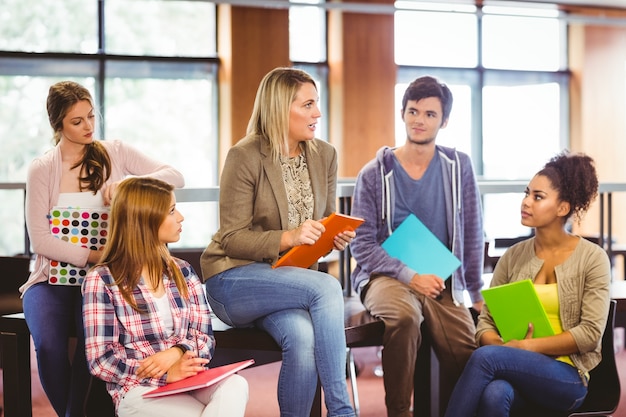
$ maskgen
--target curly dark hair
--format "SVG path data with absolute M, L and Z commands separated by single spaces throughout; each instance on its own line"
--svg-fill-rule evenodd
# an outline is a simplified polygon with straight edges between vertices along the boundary
M 598 194 L 598 180 L 594 160 L 590 157 L 581 153 L 571 153 L 567 150 L 565 150 L 552 158 L 544 166 L 537 174 L 547 177 L 551 183 L 553 188 L 557 191 L 561 200 L 570 203 L 570 211 L 566 217 L 566 220 L 573 216 L 578 221 L 580 221 L 591 204 Z

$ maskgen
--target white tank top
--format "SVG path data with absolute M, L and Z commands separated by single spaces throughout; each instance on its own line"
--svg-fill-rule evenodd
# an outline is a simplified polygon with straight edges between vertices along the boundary
M 174 332 L 173 323 L 173 318 L 170 307 L 169 303 L 169 299 L 166 292 L 163 296 L 159 297 L 152 295 L 155 302 L 156 307 L 163 325 L 163 327 L 169 337 Z
M 80 192 L 60 193 L 57 204 L 58 207 L 65 207 L 88 208 L 103 208 L 104 204 L 100 190 L 95 195 L 90 191 L 85 192 Z

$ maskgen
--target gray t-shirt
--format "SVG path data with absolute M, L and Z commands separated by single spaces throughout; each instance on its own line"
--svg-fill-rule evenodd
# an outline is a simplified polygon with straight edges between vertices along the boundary
M 445 196 L 443 186 L 443 178 L 440 157 L 436 152 L 433 158 L 421 179 L 417 180 L 411 178 L 394 155 L 394 183 L 397 191 L 394 212 L 393 230 L 411 213 L 415 214 L 433 234 L 439 238 L 445 246 L 449 248 L 449 240 L 446 216 Z

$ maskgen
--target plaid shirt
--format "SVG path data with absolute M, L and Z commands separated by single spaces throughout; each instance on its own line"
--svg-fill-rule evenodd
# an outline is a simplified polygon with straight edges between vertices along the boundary
M 92 269 L 85 278 L 82 289 L 83 293 L 83 308 L 86 354 L 90 372 L 95 376 L 107 382 L 107 389 L 117 406 L 126 392 L 138 385 L 144 385 L 157 387 L 166 384 L 167 373 L 159 379 L 151 378 L 140 379 L 135 375 L 141 360 L 176 344 L 183 344 L 190 350 L 198 351 L 200 356 L 210 359 L 213 355 L 215 343 L 211 325 L 209 306 L 199 279 L 187 261 L 175 259 L 187 283 L 189 299 L 184 299 L 178 291 L 174 281 L 164 278 L 165 290 L 170 303 L 174 327 L 172 335 L 168 335 L 159 316 L 153 297 L 142 280 L 132 293 L 139 308 L 147 313 L 140 313 L 135 310 L 124 300 L 118 286 L 114 285 L 114 280 L 108 267 L 102 266 Z

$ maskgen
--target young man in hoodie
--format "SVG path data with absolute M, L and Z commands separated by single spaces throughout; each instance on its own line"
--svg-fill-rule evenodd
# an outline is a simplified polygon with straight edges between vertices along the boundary
M 412 417 L 411 405 L 416 357 L 422 340 L 422 331 L 428 331 L 439 361 L 441 373 L 440 394 L 441 414 L 445 413 L 445 406 L 456 381 L 476 346 L 474 338 L 475 328 L 471 313 L 464 303 L 463 291 L 468 290 L 474 308 L 480 312 L 483 302 L 481 294 L 484 245 L 482 210 L 479 190 L 469 155 L 435 143 L 438 132 L 447 125 L 452 105 L 452 95 L 448 87 L 433 77 L 425 76 L 414 80 L 406 90 L 402 102 L 401 116 L 405 124 L 407 137 L 404 145 L 396 148 L 382 147 L 374 159 L 366 164 L 358 175 L 353 198 L 352 215 L 364 218 L 365 222 L 358 230 L 351 246 L 357 265 L 352 274 L 353 287 L 357 290 L 366 309 L 385 323 L 382 358 L 388 417 Z M 450 275 L 442 277 L 413 270 L 400 260 L 390 256 L 381 245 L 412 212 L 461 261 L 461 266 Z M 430 253 L 415 253 L 416 257 L 428 257 Z

